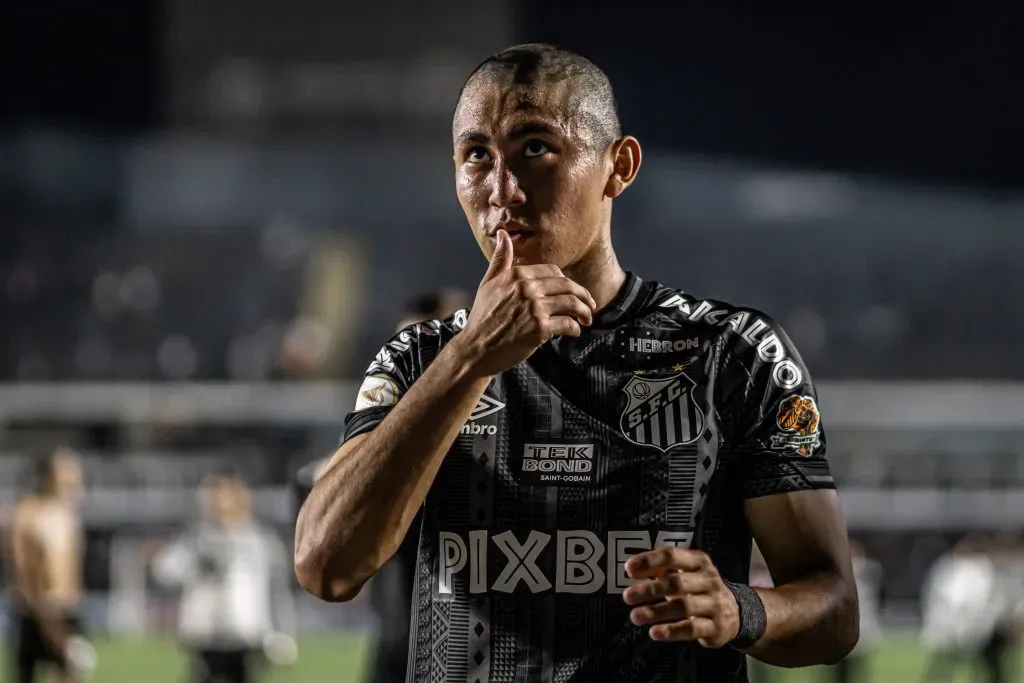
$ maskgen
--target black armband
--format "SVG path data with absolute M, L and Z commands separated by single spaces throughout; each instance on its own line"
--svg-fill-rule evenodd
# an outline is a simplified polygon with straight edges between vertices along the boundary
M 727 588 L 733 593 L 738 605 L 740 626 L 737 636 L 728 644 L 735 649 L 742 650 L 752 647 L 765 633 L 767 626 L 767 619 L 764 605 L 760 597 L 755 590 L 748 585 L 724 581 Z

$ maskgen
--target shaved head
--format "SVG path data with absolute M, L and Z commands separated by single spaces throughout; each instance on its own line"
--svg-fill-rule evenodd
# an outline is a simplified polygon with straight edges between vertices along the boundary
M 611 84 L 605 73 L 587 58 L 556 46 L 547 44 L 525 44 L 509 48 L 485 60 L 470 75 L 460 92 L 456 107 L 456 117 L 466 93 L 479 83 L 497 84 L 542 96 L 546 94 L 560 94 L 561 114 L 569 123 L 597 146 L 605 147 L 622 136 L 617 104 Z
M 501 227 L 514 233 L 514 260 L 520 265 L 551 264 L 592 287 L 604 286 L 599 275 L 610 270 L 624 278 L 615 258 L 610 236 L 612 203 L 632 182 L 640 166 L 641 152 L 637 139 L 622 133 L 615 99 L 608 77 L 587 58 L 549 44 L 530 44 L 513 47 L 487 59 L 472 72 L 461 91 L 451 125 L 457 197 L 483 253 L 490 259 L 495 245 L 494 235 Z

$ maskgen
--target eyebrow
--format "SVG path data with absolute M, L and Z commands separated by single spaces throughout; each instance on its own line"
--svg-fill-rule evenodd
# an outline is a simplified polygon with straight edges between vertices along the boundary
M 540 122 L 527 122 L 514 126 L 510 132 L 509 137 L 514 140 L 536 134 L 543 134 L 554 135 L 558 133 L 557 129 L 549 124 Z M 476 131 L 469 131 L 461 134 L 457 137 L 457 142 L 461 144 L 468 143 L 480 143 L 484 144 L 490 142 L 490 136 L 485 133 Z

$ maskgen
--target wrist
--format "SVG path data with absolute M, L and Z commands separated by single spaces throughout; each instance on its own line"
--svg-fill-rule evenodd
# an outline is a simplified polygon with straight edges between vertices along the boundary
M 454 337 L 442 350 L 440 356 L 445 358 L 446 370 L 456 383 L 469 382 L 474 383 L 479 382 L 488 383 L 493 379 L 493 375 L 482 370 L 485 353 L 481 345 L 476 343 L 463 332 Z
M 725 586 L 730 590 L 737 602 L 739 625 L 737 634 L 728 645 L 733 648 L 739 650 L 745 650 L 754 646 L 765 633 L 767 626 L 767 618 L 764 604 L 756 590 L 745 584 L 724 581 Z

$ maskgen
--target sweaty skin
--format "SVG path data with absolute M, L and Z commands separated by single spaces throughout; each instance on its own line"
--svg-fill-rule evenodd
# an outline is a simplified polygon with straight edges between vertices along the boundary
M 81 580 L 83 549 L 82 527 L 74 501 L 82 487 L 82 473 L 76 458 L 68 452 L 58 451 L 38 493 L 23 497 L 16 506 L 10 530 L 11 553 L 14 567 L 14 584 L 13 602 L 18 610 L 34 618 L 50 648 L 56 652 L 64 652 L 69 636 L 64 618 L 75 613 L 81 598 Z M 70 682 L 75 680 L 75 671 L 68 669 L 62 672 L 60 680 Z

